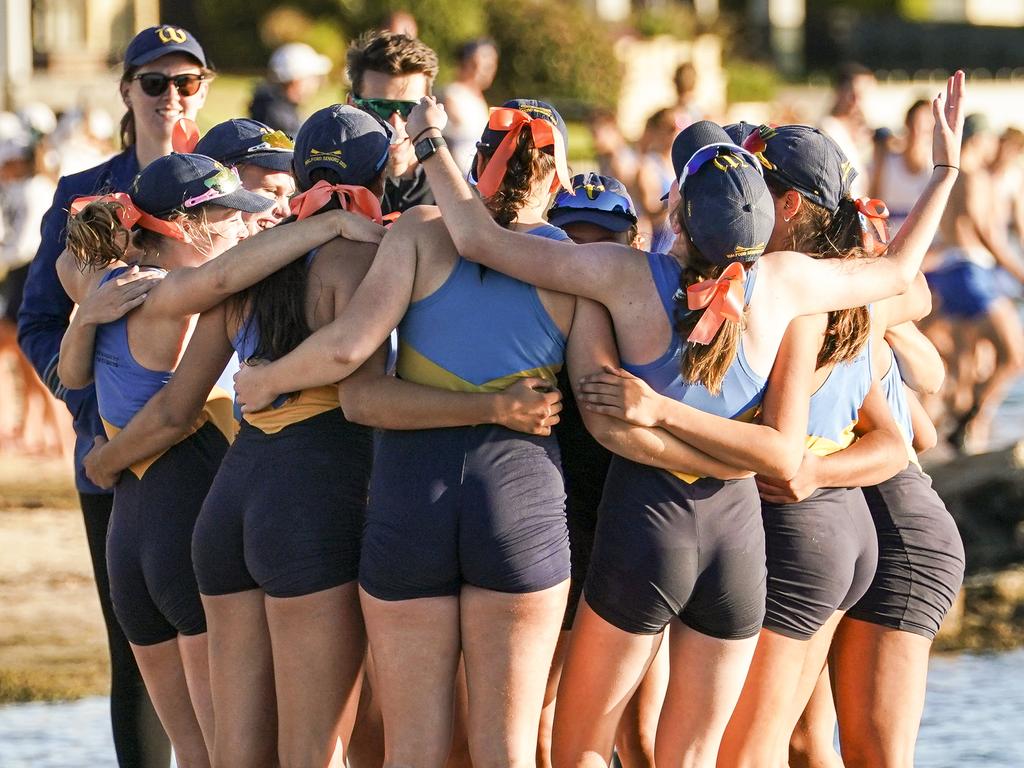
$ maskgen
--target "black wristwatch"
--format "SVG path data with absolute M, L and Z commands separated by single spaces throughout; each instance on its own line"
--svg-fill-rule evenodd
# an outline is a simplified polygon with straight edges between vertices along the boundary
M 414 150 L 417 161 L 421 163 L 436 153 L 439 148 L 447 146 L 445 140 L 440 136 L 431 136 L 419 140 L 414 146 Z

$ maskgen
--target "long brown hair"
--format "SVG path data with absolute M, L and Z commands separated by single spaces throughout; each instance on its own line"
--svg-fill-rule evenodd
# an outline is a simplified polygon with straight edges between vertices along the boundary
M 505 174 L 497 191 L 488 198 L 484 199 L 484 203 L 500 226 L 507 228 L 517 219 L 519 212 L 530 197 L 533 183 L 539 178 L 543 178 L 555 169 L 555 161 L 554 156 L 536 148 L 530 131 L 525 130 L 520 133 L 515 149 L 507 163 Z
M 873 256 L 863 248 L 860 223 L 855 203 L 851 198 L 843 198 L 835 214 L 803 197 L 800 207 L 792 221 L 790 249 L 804 253 L 814 258 L 853 259 Z M 827 328 L 817 359 L 817 368 L 853 361 L 870 338 L 870 313 L 867 306 L 828 312 Z M 789 189 L 767 176 L 768 188 L 777 199 Z
M 684 302 L 676 301 L 676 330 L 683 343 L 681 370 L 684 380 L 704 386 L 713 396 L 720 393 L 725 377 L 738 352 L 742 332 L 745 326 L 746 306 L 741 321 L 725 320 L 710 343 L 706 345 L 687 342 L 687 338 L 703 315 L 704 310 L 689 310 Z M 680 238 L 685 238 L 687 249 L 680 278 L 680 295 L 685 296 L 687 288 L 704 280 L 718 278 L 726 268 L 727 264 L 714 263 L 701 254 L 690 238 L 680 216 L 682 203 L 674 213 L 681 226 Z

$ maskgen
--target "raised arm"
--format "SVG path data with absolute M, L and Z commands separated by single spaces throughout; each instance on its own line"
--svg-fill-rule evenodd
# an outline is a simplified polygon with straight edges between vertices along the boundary
M 589 432 L 606 449 L 635 462 L 667 470 L 723 480 L 749 476 L 749 472 L 713 458 L 661 429 L 635 426 L 619 419 L 581 407 L 580 413 Z M 578 299 L 567 349 L 567 363 L 576 398 L 582 405 L 580 383 L 581 378 L 607 367 L 613 367 L 619 364 L 609 317 L 604 308 L 594 302 Z
M 959 71 L 948 80 L 945 94 L 940 93 L 932 103 L 935 126 L 933 137 L 933 157 L 935 165 L 931 179 L 883 257 L 856 259 L 816 259 L 792 252 L 773 253 L 763 257 L 771 275 L 773 288 L 784 305 L 791 306 L 795 315 L 812 314 L 861 306 L 906 292 L 910 287 L 933 240 L 958 172 L 963 121 L 964 73 Z
M 605 304 L 625 300 L 633 286 L 644 285 L 642 278 L 646 273 L 646 258 L 643 253 L 622 245 L 608 243 L 579 245 L 535 237 L 503 228 L 495 222 L 477 195 L 470 189 L 445 146 L 422 164 L 446 226 L 460 255 L 523 281 L 543 288 L 590 298 Z M 445 123 L 445 114 L 432 97 L 424 97 L 411 114 L 408 125 L 409 135 L 440 136 Z
M 587 410 L 594 410 L 640 425 L 662 427 L 677 437 L 718 459 L 763 474 L 785 478 L 793 476 L 800 466 L 807 429 L 808 404 L 813 384 L 816 357 L 824 329 L 825 317 L 817 316 L 794 320 L 786 332 L 775 363 L 764 398 L 761 423 L 746 422 L 714 415 L 654 392 L 646 383 L 624 371 L 614 369 L 588 377 L 581 388 Z
M 130 421 L 123 430 L 107 442 L 97 437 L 97 446 L 85 457 L 84 465 L 88 478 L 101 487 L 110 487 L 115 483 L 120 472 L 137 462 L 158 454 L 180 441 L 196 421 L 210 393 L 231 357 L 232 349 L 226 333 L 226 311 L 223 304 L 201 315 L 179 364 L 170 380 Z
M 940 354 L 928 338 L 910 321 L 889 328 L 883 337 L 891 348 L 899 367 L 902 378 L 915 391 L 926 394 L 934 394 L 940 390 L 945 376 L 945 367 Z
M 386 350 L 382 348 L 359 369 L 339 383 L 339 399 L 346 418 L 354 422 L 382 429 L 407 430 L 496 424 L 528 434 L 547 435 L 558 422 L 562 395 L 542 378 L 521 378 L 501 392 L 483 393 L 450 391 L 403 380 L 385 373 Z
M 852 487 L 875 485 L 888 479 L 907 466 L 908 456 L 903 438 L 892 416 L 878 382 L 874 382 L 859 412 L 856 432 L 858 439 L 847 448 L 824 457 L 806 451 L 799 470 L 792 479 L 785 481 L 758 476 L 757 481 L 762 498 L 772 503 L 790 503 L 803 500 L 819 488 Z
M 378 243 L 384 232 L 383 228 L 359 215 L 341 210 L 336 210 L 291 223 L 278 225 L 247 238 L 226 252 L 198 267 L 174 270 L 150 299 L 147 310 L 174 317 L 204 312 L 230 296 L 254 284 L 317 247 L 337 237 Z

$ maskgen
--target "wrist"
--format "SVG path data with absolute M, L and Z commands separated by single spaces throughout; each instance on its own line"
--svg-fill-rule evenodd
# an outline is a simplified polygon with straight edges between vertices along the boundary
M 937 176 L 941 179 L 955 179 L 958 175 L 961 169 L 956 165 L 939 163 L 935 163 L 933 166 L 933 176 Z
M 413 138 L 411 143 L 414 145 L 423 138 L 438 137 L 442 137 L 442 129 L 432 126 L 428 126 L 417 133 Z
M 485 397 L 486 405 L 481 423 L 486 423 L 503 426 L 506 426 L 506 418 L 509 410 L 506 404 L 507 396 L 504 392 L 497 392 Z

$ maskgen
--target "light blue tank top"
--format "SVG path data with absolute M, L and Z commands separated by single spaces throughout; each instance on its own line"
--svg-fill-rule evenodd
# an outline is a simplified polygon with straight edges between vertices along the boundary
M 858 413 L 871 387 L 872 378 L 870 342 L 864 346 L 853 360 L 834 365 L 823 383 L 811 396 L 809 410 L 807 448 L 813 453 L 823 456 L 843 450 L 854 441 L 853 429 L 858 419 Z
M 728 369 L 720 393 L 713 396 L 703 385 L 684 382 L 681 372 L 682 341 L 673 330 L 668 348 L 662 356 L 652 362 L 638 365 L 622 360 L 622 368 L 645 381 L 656 391 L 705 412 L 728 418 L 735 418 L 748 413 L 761 402 L 768 380 L 755 373 L 746 361 L 741 340 L 735 359 Z M 648 253 L 648 262 L 655 285 L 671 327 L 675 328 L 675 301 L 682 269 L 676 259 L 665 253 Z M 747 272 L 744 290 L 745 304 L 749 303 L 756 281 L 757 272 L 756 267 Z
M 565 338 L 544 307 L 535 287 L 460 257 L 444 284 L 430 295 L 410 305 L 398 328 L 398 350 L 397 375 L 403 379 L 443 389 L 474 392 L 500 391 L 519 378 L 538 375 L 555 385 L 555 378 L 564 361 Z M 529 234 L 556 240 L 569 240 L 561 229 L 545 224 L 530 230 Z
M 910 415 L 910 409 L 903 381 L 895 355 L 889 350 L 889 354 L 891 358 L 891 363 L 888 370 L 881 379 L 881 387 L 893 416 L 908 445 L 913 443 L 914 433 Z
M 100 326 L 96 329 L 94 359 L 94 374 L 99 414 L 104 421 L 119 429 L 123 429 L 131 419 L 171 378 L 173 371 L 155 371 L 142 366 L 133 356 L 129 347 L 127 327 L 128 315 Z M 101 285 L 127 271 L 128 266 L 109 271 L 100 281 Z

